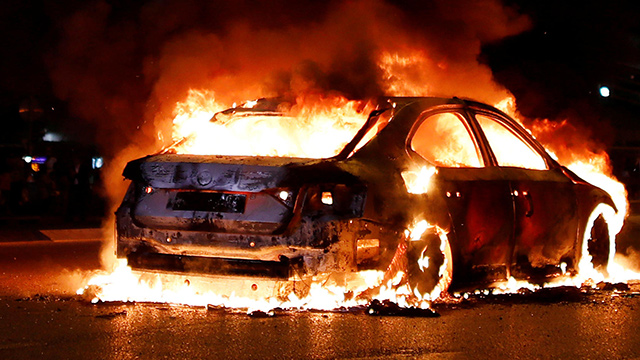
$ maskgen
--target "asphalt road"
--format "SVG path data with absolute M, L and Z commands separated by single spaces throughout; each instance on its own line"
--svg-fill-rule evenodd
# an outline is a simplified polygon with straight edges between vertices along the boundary
M 155 304 L 109 304 L 91 305 L 78 300 L 42 296 L 22 299 L 0 298 L 0 359 L 158 359 L 162 358 L 179 359 L 329 359 L 338 358 L 361 359 L 485 359 L 571 359 L 580 358 L 603 359 L 627 359 L 640 357 L 640 296 L 607 292 L 585 295 L 562 289 L 547 299 L 535 299 L 525 296 L 470 299 L 461 304 L 437 306 L 440 317 L 409 317 L 367 316 L 363 308 L 340 313 L 300 312 L 278 312 L 275 317 L 262 318 L 229 311 Z
M 37 236 L 27 236 L 26 242 L 21 235 L 20 241 L 0 241 L 0 296 L 31 296 L 41 294 L 64 296 L 72 295 L 81 285 L 84 277 L 89 271 L 100 268 L 100 255 L 103 241 L 85 236 L 73 239 L 68 236 L 63 239 L 43 239 Z M 96 231 L 84 232 L 94 235 Z
M 365 307 L 341 312 L 297 312 L 277 311 L 274 317 L 250 316 L 241 311 L 142 303 L 109 303 L 93 304 L 75 295 L 84 275 L 100 266 L 101 242 L 94 239 L 34 239 L 20 242 L 0 241 L 0 359 L 154 359 L 159 358 L 266 359 L 329 359 L 338 358 L 361 359 L 468 359 L 472 358 L 525 359 L 623 359 L 640 357 L 640 284 L 633 284 L 628 288 L 609 288 L 598 290 L 563 288 L 518 295 L 482 295 L 434 306 L 439 317 L 403 316 L 369 316 Z M 636 232 L 627 230 L 629 237 Z

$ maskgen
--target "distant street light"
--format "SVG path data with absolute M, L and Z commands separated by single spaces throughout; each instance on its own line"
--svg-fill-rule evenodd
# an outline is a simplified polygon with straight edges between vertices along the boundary
M 611 94 L 610 89 L 606 86 L 602 86 L 599 88 L 599 92 L 602 97 L 606 98 L 610 96 Z

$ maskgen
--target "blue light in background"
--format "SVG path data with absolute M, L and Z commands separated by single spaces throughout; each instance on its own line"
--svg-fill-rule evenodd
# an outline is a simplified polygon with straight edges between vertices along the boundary
M 92 168 L 95 169 L 100 169 L 104 165 L 104 161 L 102 157 L 93 157 L 92 160 Z

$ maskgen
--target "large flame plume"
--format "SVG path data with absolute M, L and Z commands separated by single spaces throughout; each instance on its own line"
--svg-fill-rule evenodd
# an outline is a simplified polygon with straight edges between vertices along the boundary
M 236 117 L 221 113 L 225 108 L 216 102 L 214 94 L 191 90 L 187 100 L 178 104 L 176 116 L 173 120 L 173 140 L 182 141 L 171 149 L 178 153 L 208 155 L 231 155 L 324 158 L 336 155 L 353 137 L 364 124 L 369 112 L 374 109 L 371 104 L 360 101 L 350 101 L 341 96 L 301 97 L 295 99 L 293 104 L 283 101 L 270 116 L 250 112 Z M 258 105 L 258 101 L 250 101 L 241 105 L 246 110 Z

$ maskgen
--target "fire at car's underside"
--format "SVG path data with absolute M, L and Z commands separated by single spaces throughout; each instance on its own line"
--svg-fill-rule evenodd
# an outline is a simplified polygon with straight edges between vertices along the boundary
M 422 294 L 432 293 L 437 284 L 459 288 L 514 278 L 540 282 L 565 273 L 576 274 L 586 239 L 594 268 L 604 270 L 615 249 L 607 223 L 588 228 L 591 214 L 599 203 L 616 210 L 608 193 L 589 184 L 551 158 L 529 134 L 502 113 L 486 105 L 458 99 L 416 98 L 392 98 L 381 101 L 352 141 L 333 157 L 318 159 L 255 156 L 181 155 L 167 151 L 130 162 L 123 175 L 133 181 L 117 214 L 117 254 L 135 268 L 228 276 L 246 287 L 256 287 L 256 277 L 276 285 L 269 287 L 275 295 L 307 288 L 307 279 L 323 277 L 343 286 L 363 289 L 353 275 L 366 270 L 379 270 L 388 282 L 400 272 L 403 281 Z M 498 126 L 528 151 L 527 156 L 537 162 L 533 169 L 518 163 L 503 162 L 491 128 Z M 260 115 L 260 110 L 241 110 L 239 117 Z M 277 119 L 272 110 L 266 115 Z M 429 174 L 421 179 L 424 168 Z

